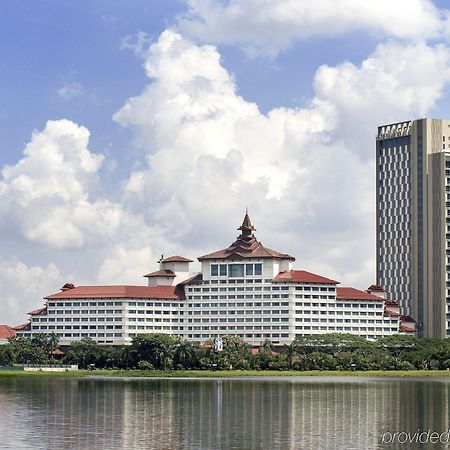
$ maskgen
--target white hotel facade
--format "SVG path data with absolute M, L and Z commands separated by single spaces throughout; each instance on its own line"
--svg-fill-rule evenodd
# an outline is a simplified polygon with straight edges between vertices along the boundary
M 166 333 L 180 336 L 191 341 L 204 341 L 218 336 L 237 335 L 256 347 L 267 337 L 276 345 L 288 344 L 298 336 L 329 333 L 349 333 L 372 339 L 399 333 L 415 335 L 415 321 L 410 317 L 401 315 L 399 304 L 394 300 L 388 300 L 382 287 L 373 285 L 366 291 L 341 286 L 335 280 L 301 270 L 293 270 L 294 257 L 266 248 L 256 240 L 250 219 L 246 213 L 236 241 L 227 248 L 198 258 L 201 263 L 201 273 L 191 273 L 189 267 L 192 261 L 184 257 L 176 256 L 160 260 L 160 270 L 146 275 L 149 286 L 78 286 L 67 284 L 58 293 L 45 297 L 45 305 L 29 313 L 29 321 L 15 328 L 18 336 L 32 336 L 38 333 L 57 333 L 62 347 L 88 336 L 103 345 L 127 345 L 139 333 Z

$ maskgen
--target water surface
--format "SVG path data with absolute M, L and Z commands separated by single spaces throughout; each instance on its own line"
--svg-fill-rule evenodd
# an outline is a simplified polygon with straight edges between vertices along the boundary
M 420 379 L 400 378 L 277 377 L 273 378 L 221 379 L 160 379 L 128 380 L 122 379 L 0 378 L 0 448 L 23 449 L 31 448 L 68 449 L 300 449 L 448 448 L 442 444 L 406 444 L 402 446 L 382 443 L 382 433 L 400 431 L 415 433 L 418 429 L 445 432 L 449 426 L 449 393 L 450 381 L 446 378 Z

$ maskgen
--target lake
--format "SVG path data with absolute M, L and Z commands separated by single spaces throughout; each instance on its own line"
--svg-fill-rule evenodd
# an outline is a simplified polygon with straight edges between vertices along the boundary
M 440 433 L 447 431 L 449 426 L 449 394 L 450 380 L 446 378 L 427 378 L 280 377 L 264 378 L 240 379 L 140 379 L 0 378 L 0 448 L 23 449 L 31 448 L 66 449 L 306 449 L 447 448 L 445 444 L 390 444 L 391 433 L 398 432 L 413 433 L 433 431 Z M 397 435 L 402 441 L 405 435 Z

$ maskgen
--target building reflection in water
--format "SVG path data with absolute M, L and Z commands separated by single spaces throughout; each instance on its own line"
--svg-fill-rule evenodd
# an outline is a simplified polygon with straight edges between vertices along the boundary
M 281 380 L 123 380 L 61 379 L 47 380 L 25 379 L 0 379 L 0 448 L 77 448 L 81 449 L 154 448 L 174 449 L 179 448 L 216 449 L 221 448 L 348 448 L 381 448 L 381 436 L 386 432 L 427 430 L 446 431 L 449 423 L 449 381 L 440 379 L 424 380 L 400 379 L 356 379 L 290 378 Z

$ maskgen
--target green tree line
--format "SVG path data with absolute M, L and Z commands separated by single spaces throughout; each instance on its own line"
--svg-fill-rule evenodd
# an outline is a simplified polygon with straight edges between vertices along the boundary
M 133 338 L 131 345 L 119 347 L 99 345 L 94 340 L 87 338 L 72 343 L 66 350 L 64 357 L 56 359 L 53 351 L 59 347 L 56 335 L 38 335 L 31 339 L 23 337 L 10 339 L 8 343 L 0 346 L 0 367 L 16 364 L 77 364 L 82 370 L 93 365 L 98 368 L 136 369 L 147 370 L 210 369 L 214 367 L 218 369 L 255 370 L 417 370 L 450 369 L 450 339 L 418 338 L 402 335 L 394 335 L 374 341 L 368 341 L 358 336 L 337 333 L 299 337 L 290 344 L 282 347 L 274 347 L 270 340 L 266 339 L 256 351 L 238 336 L 227 336 L 223 338 L 223 351 L 215 351 L 211 341 L 195 343 L 167 334 L 141 334 Z

